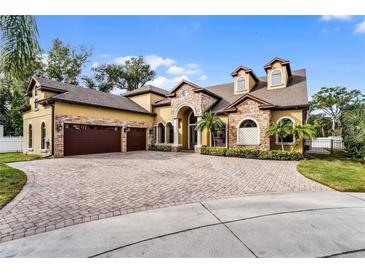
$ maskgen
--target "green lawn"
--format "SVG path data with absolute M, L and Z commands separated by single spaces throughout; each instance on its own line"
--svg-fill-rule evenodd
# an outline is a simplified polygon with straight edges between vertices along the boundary
M 27 180 L 26 174 L 22 171 L 5 165 L 5 163 L 38 159 L 40 158 L 40 156 L 34 155 L 26 155 L 22 153 L 0 153 L 0 208 L 1 208 L 15 197 L 21 190 L 25 184 Z
M 341 155 L 330 156 L 318 155 L 312 155 L 309 159 L 301 161 L 297 167 L 298 171 L 306 177 L 316 181 L 339 191 L 348 192 L 365 192 L 365 165 L 354 159 Z
M 38 159 L 42 156 L 36 155 L 30 155 L 24 154 L 20 152 L 11 152 L 9 153 L 0 153 L 0 164 L 3 163 L 8 163 L 15 162 L 33 160 Z

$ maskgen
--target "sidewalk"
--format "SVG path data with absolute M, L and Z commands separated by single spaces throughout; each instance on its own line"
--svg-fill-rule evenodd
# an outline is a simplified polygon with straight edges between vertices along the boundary
M 212 201 L 146 211 L 76 225 L 0 244 L 0 257 L 323 257 L 327 256 L 360 257 L 365 256 L 365 194 L 350 194 L 334 192 L 319 192 L 317 193 L 297 193 L 264 195 Z

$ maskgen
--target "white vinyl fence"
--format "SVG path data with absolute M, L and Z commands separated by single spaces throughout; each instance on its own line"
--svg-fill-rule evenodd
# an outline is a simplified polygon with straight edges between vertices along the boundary
M 22 151 L 22 146 L 23 138 L 21 137 L 5 137 L 4 134 L 4 126 L 2 125 L 0 125 L 0 153 L 5 152 L 13 152 Z
M 305 142 L 305 150 L 309 153 L 330 154 L 334 153 L 335 152 L 342 151 L 344 150 L 344 146 L 342 137 L 332 136 L 328 137 L 325 137 L 317 138 L 310 140 L 306 139 Z

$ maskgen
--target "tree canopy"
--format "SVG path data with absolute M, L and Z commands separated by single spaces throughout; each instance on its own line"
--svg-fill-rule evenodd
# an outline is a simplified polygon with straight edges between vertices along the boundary
M 79 48 L 74 47 L 68 44 L 64 44 L 58 37 L 57 39 L 53 40 L 53 46 L 47 54 L 44 54 L 45 60 L 43 68 L 37 73 L 50 79 L 51 79 L 70 84 L 79 85 L 79 79 L 81 75 L 83 67 L 88 60 L 91 55 L 91 50 L 84 46 L 80 46 Z
M 364 100 L 364 96 L 359 89 L 349 90 L 344 87 L 322 87 L 313 97 L 311 104 L 311 110 L 320 110 L 324 112 L 327 116 L 331 118 L 332 123 L 331 127 L 334 132 L 336 128 L 341 128 L 341 116 L 344 110 L 346 110 L 350 106 L 359 102 L 360 101 Z
M 112 64 L 103 64 L 92 68 L 94 75 L 93 77 L 85 76 L 82 78 L 84 82 L 87 87 L 99 90 L 105 92 L 109 92 L 116 88 L 125 90 L 130 91 L 142 87 L 149 81 L 153 80 L 156 74 L 154 70 L 151 69 L 150 65 L 146 64 L 142 56 L 137 57 L 133 57 L 122 65 Z

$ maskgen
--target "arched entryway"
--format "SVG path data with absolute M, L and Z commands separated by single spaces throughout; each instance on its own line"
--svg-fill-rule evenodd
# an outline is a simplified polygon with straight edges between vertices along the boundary
M 178 109 L 177 114 L 175 119 L 174 117 L 174 123 L 178 124 L 178 128 L 177 126 L 176 130 L 174 125 L 174 133 L 178 136 L 178 140 L 174 140 L 174 144 L 179 146 L 179 150 L 194 150 L 197 146 L 201 146 L 201 133 L 195 130 L 197 124 L 201 117 L 196 115 L 196 111 L 190 106 L 183 106 Z

